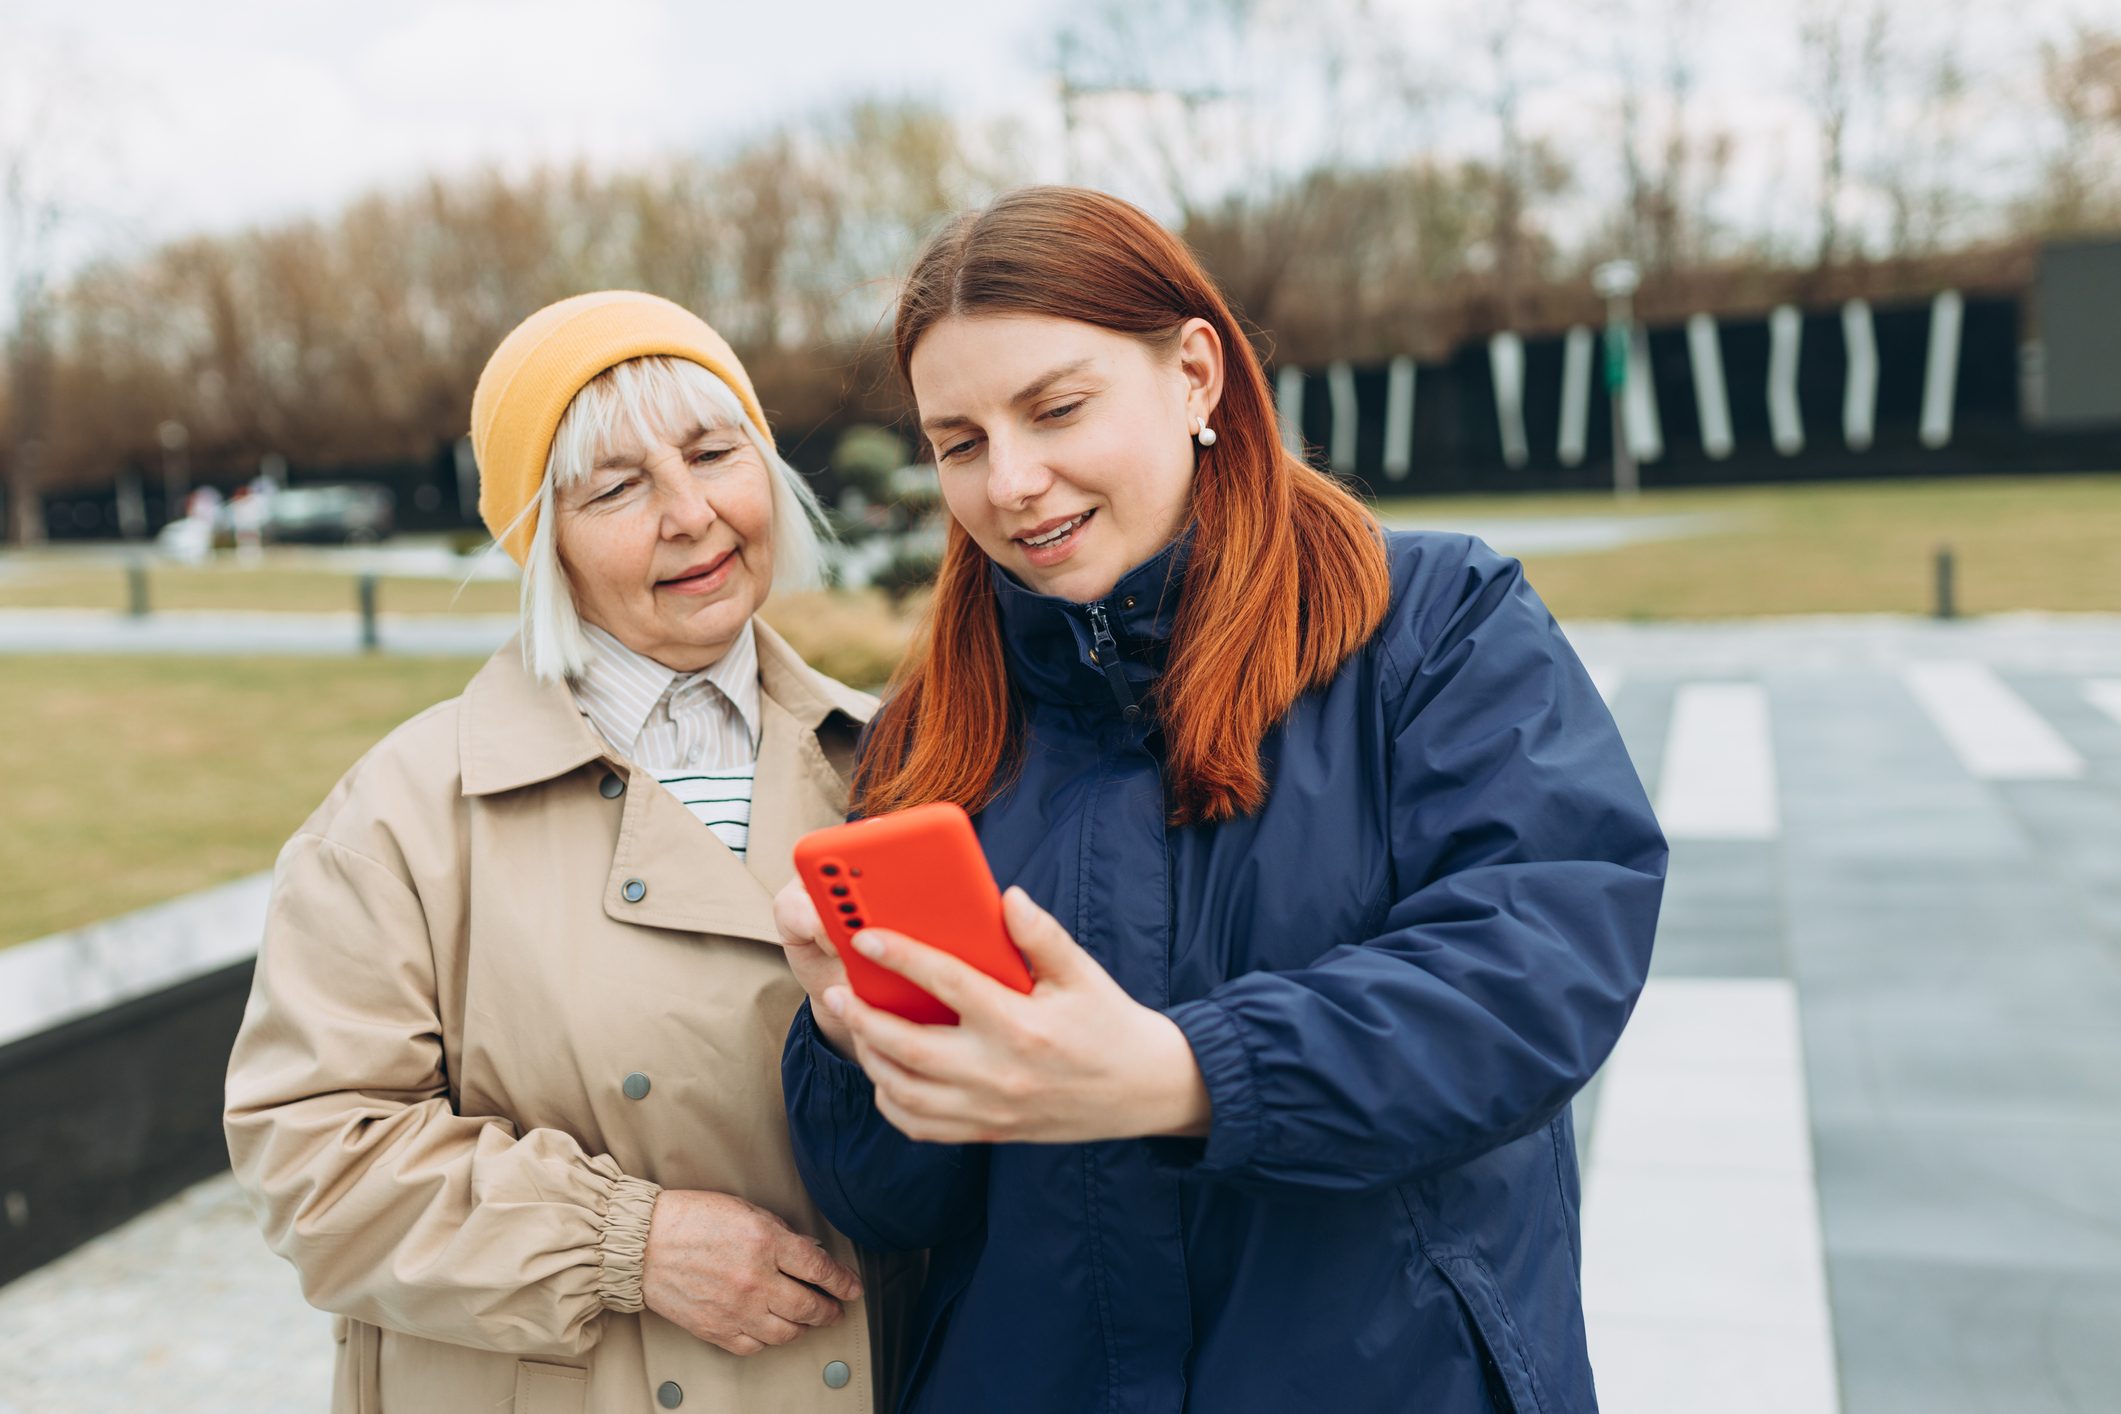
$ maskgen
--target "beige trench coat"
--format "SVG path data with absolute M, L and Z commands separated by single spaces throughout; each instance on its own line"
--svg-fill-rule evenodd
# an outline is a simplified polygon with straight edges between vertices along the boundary
M 229 1067 L 225 1123 L 235 1174 L 253 1198 L 271 1247 L 294 1264 L 310 1302 L 341 1317 L 333 1414 L 640 1414 L 664 1408 L 749 1414 L 866 1414 L 889 1405 L 895 1346 L 912 1272 L 857 1251 L 811 1204 L 792 1161 L 778 1068 L 783 1039 L 802 995 L 774 941 L 771 896 L 792 874 L 791 847 L 800 834 L 841 819 L 855 735 L 875 701 L 817 673 L 760 623 L 762 736 L 747 866 L 663 787 L 609 750 L 564 688 L 531 679 L 513 641 L 484 666 L 462 694 L 397 728 L 349 772 L 281 853 L 251 997 Z M 866 1296 L 838 1324 L 746 1358 L 729 1355 L 641 1308 L 641 1259 L 652 1202 L 662 1187 L 729 1192 L 762 1206 L 863 1274 Z

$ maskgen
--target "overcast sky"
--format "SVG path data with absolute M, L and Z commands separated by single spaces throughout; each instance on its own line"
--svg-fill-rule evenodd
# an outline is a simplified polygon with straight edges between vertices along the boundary
M 682 3 L 648 0 L 366 0 L 360 4 L 239 0 L 0 0 L 0 49 L 29 53 L 83 75 L 83 95 L 103 133 L 97 160 L 123 169 L 122 205 L 153 234 L 236 225 L 291 211 L 326 209 L 354 193 L 438 169 L 580 156 L 614 162 L 727 141 L 854 92 L 936 92 L 941 34 L 971 62 L 953 69 L 949 97 L 970 107 L 999 103 L 1033 76 L 1044 5 L 990 0 L 922 0 L 918 7 L 867 3 Z M 894 16 L 907 10 L 926 17 L 917 28 Z
M 868 93 L 921 95 L 968 116 L 1008 113 L 1050 127 L 1054 105 L 1045 73 L 1055 0 L 782 0 L 742 5 L 692 0 L 366 0 L 359 4 L 240 0 L 0 0 L 0 86 L 0 124 L 24 88 L 7 80 L 25 63 L 69 76 L 67 154 L 100 188 L 107 246 L 330 209 L 363 190 L 495 161 L 510 168 L 577 156 L 614 164 L 675 150 L 723 148 L 789 117 Z M 1760 203 L 1802 200 L 1778 189 L 1780 170 L 1810 163 L 1803 115 L 1787 102 L 1795 50 L 1792 0 L 1704 0 L 1699 88 L 1735 126 L 1764 136 L 1744 178 Z M 2037 33 L 2057 33 L 2073 16 L 2121 25 L 2121 0 L 1893 0 L 1897 16 L 1958 15 L 1976 63 L 2014 54 L 2024 69 Z M 1501 0 L 1372 0 L 1377 10 L 1397 17 L 1415 53 L 1442 73 L 1479 60 L 1475 29 Z M 1548 43 L 1526 110 L 1533 123 L 1582 124 L 1585 94 L 1568 45 Z M 1566 8 L 1585 45 L 1597 45 L 1602 0 Z M 1463 114 L 1435 128 L 1438 145 L 1478 141 Z

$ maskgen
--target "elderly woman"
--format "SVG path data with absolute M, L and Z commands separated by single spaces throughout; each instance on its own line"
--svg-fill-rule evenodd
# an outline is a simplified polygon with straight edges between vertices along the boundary
M 226 1129 L 235 1170 L 312 1303 L 339 1316 L 334 1411 L 612 1413 L 664 1409 L 869 1412 L 891 1398 L 878 1289 L 893 1280 L 823 1219 L 794 1168 L 777 1070 L 782 1039 L 803 996 L 778 947 L 772 905 L 800 833 L 842 818 L 851 751 L 874 701 L 811 670 L 755 614 L 772 586 L 815 577 L 814 502 L 775 450 L 744 368 L 708 325 L 671 303 L 639 293 L 599 293 L 553 304 L 510 333 L 483 371 L 472 405 L 483 518 L 524 570 L 521 632 L 453 699 L 411 719 L 358 762 L 281 852 L 252 996 L 228 1071 Z

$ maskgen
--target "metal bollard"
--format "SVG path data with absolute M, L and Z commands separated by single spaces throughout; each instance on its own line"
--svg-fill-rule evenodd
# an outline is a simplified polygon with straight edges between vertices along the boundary
M 364 573 L 357 578 L 357 589 L 361 627 L 361 646 L 364 651 L 372 652 L 379 648 L 377 617 L 377 580 L 373 573 Z
M 1948 545 L 1940 545 L 1935 554 L 1935 599 L 1934 616 L 1941 620 L 1950 620 L 1957 616 L 1955 602 L 1955 569 L 1953 549 Z
M 148 616 L 150 609 L 147 574 L 145 565 L 140 559 L 130 559 L 127 564 L 128 598 L 128 614 L 134 618 L 143 618 Z

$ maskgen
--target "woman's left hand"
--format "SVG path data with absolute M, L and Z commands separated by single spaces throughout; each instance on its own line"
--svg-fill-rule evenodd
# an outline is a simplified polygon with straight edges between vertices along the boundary
M 1189 1042 L 1171 1019 L 1134 1001 L 1064 928 L 1017 887 L 1004 896 L 1004 923 L 1035 977 L 1032 993 L 1021 994 L 938 949 L 880 929 L 867 929 L 853 940 L 858 951 L 916 983 L 961 1016 L 959 1026 L 917 1024 L 870 1006 L 844 986 L 829 987 L 824 1001 L 853 1036 L 856 1058 L 874 1083 L 879 1113 L 911 1139 L 933 1142 L 1075 1142 L 1154 1135 L 1206 1135 L 1211 1106 Z

